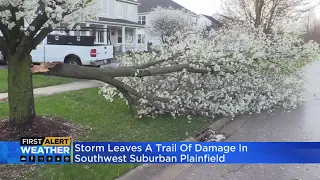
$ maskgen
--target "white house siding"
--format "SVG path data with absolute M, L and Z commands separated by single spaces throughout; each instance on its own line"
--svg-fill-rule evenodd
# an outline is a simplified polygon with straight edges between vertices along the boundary
M 109 5 L 109 9 L 108 7 L 109 12 L 107 17 L 110 18 L 115 18 L 116 10 L 115 6 L 116 2 L 115 0 L 105 0 L 110 2 L 108 3 Z
M 141 16 L 146 16 L 146 25 L 145 23 L 146 28 L 144 28 L 138 29 L 138 37 L 140 33 L 140 35 L 145 35 L 145 40 L 144 47 L 147 51 L 148 48 L 148 43 L 152 43 L 152 45 L 157 45 L 161 44 L 161 41 L 156 37 L 149 34 L 147 29 L 148 27 L 149 24 L 150 26 L 150 21 L 151 21 L 149 13 L 140 13 L 139 12 L 138 17 Z
M 128 4 L 127 8 L 128 10 L 128 20 L 135 22 L 138 22 L 138 9 L 136 5 Z
M 107 0 L 105 1 L 110 1 L 110 6 L 113 6 L 114 13 L 113 11 L 111 16 L 111 13 L 108 17 L 108 18 L 119 19 L 123 19 L 135 22 L 139 21 L 138 20 L 138 14 L 137 5 L 128 3 L 126 2 L 119 1 L 113 0 Z
M 97 6 L 100 8 L 99 17 L 101 17 L 113 19 L 118 19 L 127 20 L 133 22 L 138 22 L 138 9 L 137 4 L 133 3 L 131 2 L 133 1 L 123 0 L 97 0 Z M 131 47 L 136 46 L 137 46 L 138 37 L 136 33 L 137 33 L 137 27 L 134 27 L 129 24 L 118 24 L 110 23 L 112 24 L 104 23 L 104 28 L 108 28 L 110 31 L 110 38 L 111 44 L 116 46 L 121 45 L 127 46 L 128 43 L 131 43 Z M 118 40 L 119 35 L 123 37 L 121 38 L 126 42 L 119 43 Z M 123 32 L 123 28 L 125 28 L 124 30 Z M 107 36 L 107 34 L 104 35 Z
M 105 30 L 101 30 L 96 32 L 97 37 L 95 43 L 100 44 L 107 44 L 107 33 L 106 28 L 110 29 L 110 38 L 111 44 L 117 47 L 122 46 L 132 48 L 136 50 L 145 50 L 147 46 L 138 44 L 138 28 L 144 32 L 143 28 L 135 25 L 119 23 L 110 22 L 94 21 L 89 22 L 83 23 L 80 25 L 83 27 L 91 27 L 93 26 L 101 28 L 105 28 Z M 130 1 L 122 0 L 97 0 L 98 17 L 113 19 L 117 19 L 126 20 L 133 22 L 138 22 L 138 9 L 137 4 L 127 3 Z M 86 31 L 79 32 L 75 31 L 70 31 L 70 35 L 92 35 L 92 32 Z M 122 36 L 123 41 L 119 44 L 118 39 L 119 35 Z M 99 37 L 104 37 L 99 39 L 98 33 L 102 33 Z M 63 32 L 52 32 L 55 33 L 65 33 Z M 126 49 L 122 47 L 123 51 Z

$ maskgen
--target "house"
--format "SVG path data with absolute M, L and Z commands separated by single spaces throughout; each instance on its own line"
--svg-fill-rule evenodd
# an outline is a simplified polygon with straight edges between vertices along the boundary
M 241 22 L 238 20 L 236 20 L 230 17 L 223 15 L 215 13 L 211 16 L 216 20 L 220 22 L 220 23 L 224 25 L 225 24 L 226 24 L 234 22 Z
M 217 20 L 211 16 L 206 15 L 202 14 L 199 15 L 198 25 L 201 27 L 205 27 L 208 29 L 206 30 L 217 29 L 223 26 L 223 22 L 222 22 L 218 20 Z
M 151 11 L 155 8 L 159 7 L 166 8 L 181 9 L 179 10 L 183 9 L 187 11 L 190 18 L 193 22 L 198 23 L 198 15 L 195 13 L 187 9 L 181 5 L 177 3 L 172 0 L 138 0 L 137 2 L 139 3 L 138 8 L 138 23 L 142 25 L 148 25 L 150 21 L 150 17 L 149 15 Z M 145 28 L 141 28 L 139 29 L 138 30 L 138 42 L 139 44 L 143 44 L 145 45 L 145 49 L 148 49 L 148 45 L 152 44 L 156 45 L 162 42 L 158 39 L 158 38 L 150 36 L 147 32 Z
M 88 21 L 80 24 L 82 29 L 92 29 L 89 31 L 78 31 L 70 32 L 70 35 L 96 35 L 96 44 L 105 44 L 114 45 L 118 51 L 124 51 L 129 48 L 140 49 L 138 42 L 138 33 L 139 29 L 144 29 L 144 25 L 139 23 L 138 22 L 138 2 L 133 0 L 97 0 L 97 8 L 100 10 L 98 16 L 97 20 L 92 21 Z

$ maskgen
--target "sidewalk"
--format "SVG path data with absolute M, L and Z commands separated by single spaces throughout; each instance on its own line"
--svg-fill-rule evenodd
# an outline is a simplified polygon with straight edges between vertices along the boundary
M 93 80 L 89 80 L 87 81 L 82 81 L 65 84 L 58 85 L 54 86 L 50 86 L 41 88 L 34 89 L 34 96 L 36 97 L 53 95 L 54 94 L 62 93 L 66 92 L 79 90 L 84 89 L 98 87 L 102 86 L 105 84 L 102 82 Z M 8 93 L 1 93 L 0 96 L 0 100 L 8 97 Z

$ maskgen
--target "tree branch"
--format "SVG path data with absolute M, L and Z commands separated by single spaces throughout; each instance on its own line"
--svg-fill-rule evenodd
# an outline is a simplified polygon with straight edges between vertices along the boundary
M 7 26 L 5 25 L 0 21 L 0 29 L 3 35 L 3 37 L 8 47 L 11 47 L 12 45 L 12 41 L 11 37 L 10 32 Z
M 47 35 L 51 32 L 52 32 L 52 28 L 44 28 L 33 38 L 32 42 L 31 49 L 32 50 L 36 48 L 38 44 L 40 44 Z
M 136 69 L 124 67 L 119 67 L 113 68 L 115 67 L 102 68 L 100 69 L 82 66 L 75 66 L 62 63 L 55 64 L 53 63 L 43 63 L 39 66 L 34 66 L 33 73 L 42 72 L 37 70 L 45 66 L 53 66 L 56 68 L 46 68 L 45 72 L 46 71 L 52 73 L 58 73 L 57 75 L 59 76 L 72 78 L 89 79 L 94 79 L 99 80 L 100 76 L 119 77 L 143 77 L 159 75 L 172 73 L 176 72 L 180 72 L 184 70 L 188 71 L 188 72 L 204 74 L 207 73 L 215 73 L 206 69 L 198 69 L 194 68 L 189 64 L 182 64 L 174 65 L 167 67 L 163 67 L 147 69 Z M 211 67 L 213 66 L 208 64 L 204 67 Z
M 8 45 L 6 41 L 3 37 L 0 37 L 0 47 L 1 53 L 2 51 L 5 55 L 9 55 L 10 50 Z
M 155 65 L 160 64 L 167 61 L 174 60 L 174 59 L 179 57 L 183 55 L 182 53 L 178 53 L 166 59 L 162 59 L 160 60 L 154 61 L 139 65 L 131 66 L 127 68 L 140 69 L 145 69 Z
M 43 14 L 39 14 L 33 21 L 29 26 L 28 28 L 30 32 L 29 33 L 29 37 L 30 39 L 34 38 L 34 37 L 40 30 L 43 26 L 49 19 L 45 13 L 41 13 Z M 30 27 L 34 27 L 34 31 L 32 31 L 31 32 Z

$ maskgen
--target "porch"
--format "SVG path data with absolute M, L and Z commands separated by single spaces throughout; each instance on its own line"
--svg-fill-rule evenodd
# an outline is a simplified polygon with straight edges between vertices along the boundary
M 113 45 L 116 52 L 137 51 L 141 50 L 145 50 L 146 45 L 145 42 L 144 35 L 138 34 L 140 29 L 144 29 L 144 26 L 135 22 L 127 21 L 128 20 L 119 19 L 99 18 L 99 21 L 91 21 L 86 23 L 82 23 L 80 26 L 85 29 L 85 28 L 89 28 L 93 30 L 89 31 L 74 31 L 74 35 L 96 36 L 95 44 L 104 44 Z

